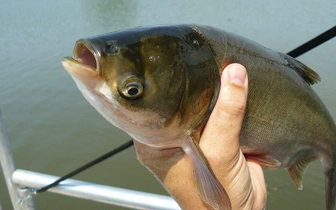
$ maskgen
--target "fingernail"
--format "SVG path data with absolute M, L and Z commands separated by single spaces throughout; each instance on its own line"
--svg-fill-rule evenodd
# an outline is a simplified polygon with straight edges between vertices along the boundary
M 246 78 L 246 71 L 242 66 L 238 65 L 231 66 L 228 70 L 230 81 L 232 83 L 238 86 L 244 86 L 244 85 Z

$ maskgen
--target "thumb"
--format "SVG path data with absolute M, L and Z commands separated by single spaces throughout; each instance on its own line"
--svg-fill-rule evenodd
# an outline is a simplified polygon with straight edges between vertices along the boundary
M 221 86 L 218 100 L 203 132 L 200 142 L 200 146 L 212 169 L 218 179 L 224 187 L 230 198 L 233 209 L 264 209 L 265 207 L 267 194 L 263 172 L 261 166 L 254 162 L 247 162 L 243 154 L 240 149 L 239 140 L 241 130 L 244 117 L 247 100 L 248 86 L 248 82 L 246 70 L 241 64 L 231 64 L 224 69 L 221 78 Z
M 217 163 L 225 170 L 230 170 L 230 164 L 236 164 L 235 158 L 239 158 L 240 153 L 239 146 L 239 136 L 244 116 L 246 106 L 248 89 L 248 81 L 245 67 L 239 64 L 229 64 L 224 70 L 221 77 L 221 86 L 219 96 L 217 102 L 211 115 L 203 131 L 200 142 L 200 146 L 204 154 L 207 158 L 212 168 L 218 168 Z

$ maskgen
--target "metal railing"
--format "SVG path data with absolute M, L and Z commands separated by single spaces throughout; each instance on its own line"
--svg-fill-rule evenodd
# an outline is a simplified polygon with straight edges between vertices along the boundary
M 59 185 L 48 190 L 48 191 L 74 197 L 91 200 L 104 203 L 136 209 L 176 210 L 181 209 L 178 205 L 171 197 L 167 196 L 144 192 L 137 191 L 98 184 L 71 179 L 67 179 L 59 184 Z M 12 151 L 8 139 L 5 127 L 2 119 L 1 110 L 0 112 L 0 162 L 14 210 L 35 210 L 34 194 L 35 190 L 45 186 L 57 180 L 59 177 L 15 168 L 15 165 Z M 1 210 L 1 200 L 0 202 L 0 210 Z

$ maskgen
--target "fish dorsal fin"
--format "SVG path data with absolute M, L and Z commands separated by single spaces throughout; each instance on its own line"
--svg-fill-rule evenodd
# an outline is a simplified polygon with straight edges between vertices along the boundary
M 192 161 L 194 166 L 194 171 L 193 169 L 194 176 L 197 182 L 199 195 L 202 199 L 205 202 L 216 210 L 230 210 L 232 209 L 230 200 L 228 195 L 223 187 L 214 174 L 202 152 L 197 143 L 191 138 L 189 142 L 183 146 L 183 151 L 187 154 Z
M 319 82 L 320 82 L 320 76 L 314 71 L 308 67 L 304 64 L 297 60 L 287 55 L 284 55 L 284 59 L 288 62 L 288 66 L 296 71 L 301 77 L 304 81 L 311 85 L 315 84 Z
M 300 190 L 303 188 L 302 181 L 302 177 L 309 164 L 313 161 L 317 159 L 317 157 L 315 156 L 309 156 L 302 159 L 298 162 L 289 168 L 288 171 L 295 184 L 296 184 L 299 190 Z

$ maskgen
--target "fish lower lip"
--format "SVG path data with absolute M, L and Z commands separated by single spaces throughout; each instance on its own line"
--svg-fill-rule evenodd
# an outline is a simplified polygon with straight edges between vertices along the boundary
M 85 74 L 89 73 L 91 75 L 96 75 L 98 74 L 97 69 L 93 68 L 92 66 L 83 64 L 82 62 L 77 59 L 76 59 L 72 57 L 66 57 L 62 59 L 62 63 L 65 69 L 70 73 L 81 74 Z
M 74 60 L 84 65 L 89 66 L 99 72 L 98 64 L 98 60 L 95 55 L 95 54 L 92 49 L 91 49 L 82 41 L 78 41 L 75 46 L 74 51 L 74 56 L 73 60 Z

